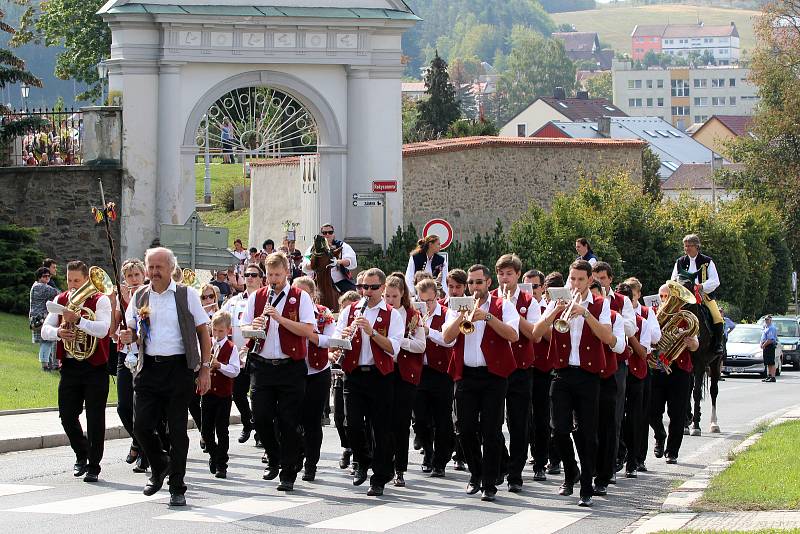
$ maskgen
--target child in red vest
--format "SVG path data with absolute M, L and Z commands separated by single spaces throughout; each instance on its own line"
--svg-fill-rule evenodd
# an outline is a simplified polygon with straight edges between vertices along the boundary
M 208 392 L 201 398 L 202 422 L 201 434 L 206 446 L 206 451 L 209 455 L 209 471 L 218 478 L 227 478 L 229 439 L 229 425 L 234 379 L 240 372 L 240 362 L 237 348 L 229 338 L 232 320 L 230 313 L 226 311 L 217 311 L 212 318 L 211 325 L 212 333 L 211 386 Z

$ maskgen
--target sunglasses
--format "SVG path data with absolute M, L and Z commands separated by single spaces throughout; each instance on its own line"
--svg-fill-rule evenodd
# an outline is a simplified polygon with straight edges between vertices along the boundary
M 381 284 L 359 284 L 358 287 L 359 288 L 363 290 L 378 290 L 383 285 Z
M 467 283 L 469 285 L 482 285 L 487 281 L 483 280 L 468 280 Z
M 536 289 L 542 287 L 542 284 L 531 284 L 531 288 L 534 289 Z
M 202 294 L 202 299 L 205 300 L 209 299 L 213 299 L 215 298 L 215 294 L 204 294 L 203 296 Z
M 323 235 L 334 235 L 335 232 L 333 230 L 327 231 L 322 230 L 321 233 Z
M 251 277 L 252 278 L 257 278 L 261 277 L 261 274 L 259 273 L 255 273 L 251 272 L 249 273 L 244 273 L 243 277 L 247 278 Z

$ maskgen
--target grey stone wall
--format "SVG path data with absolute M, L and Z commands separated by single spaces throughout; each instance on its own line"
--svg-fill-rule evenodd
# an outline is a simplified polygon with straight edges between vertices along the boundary
M 63 276 L 65 262 L 78 258 L 90 265 L 102 266 L 112 276 L 111 265 L 104 224 L 95 224 L 90 207 L 101 205 L 98 179 L 102 178 L 106 200 L 116 202 L 119 214 L 123 213 L 120 199 L 122 171 L 118 168 L 74 166 L 56 167 L 16 167 L 0 168 L 0 221 L 14 223 L 20 226 L 39 228 L 40 234 L 38 246 L 46 256 L 57 260 L 61 268 L 59 272 Z M 119 218 L 116 223 L 112 223 L 112 233 L 117 247 L 119 242 Z
M 641 146 L 543 146 L 481 147 L 418 154 L 405 154 L 403 161 L 404 224 L 413 223 L 418 230 L 431 218 L 444 218 L 454 226 L 455 240 L 468 240 L 476 235 L 493 231 L 497 220 L 501 220 L 505 229 L 526 210 L 531 202 L 548 210 L 557 192 L 573 191 L 577 186 L 580 176 L 595 177 L 604 170 L 626 169 L 634 180 L 641 181 Z

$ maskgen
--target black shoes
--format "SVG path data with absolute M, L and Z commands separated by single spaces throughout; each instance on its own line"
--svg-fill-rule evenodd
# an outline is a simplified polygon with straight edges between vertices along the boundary
M 609 484 L 612 485 L 616 485 L 617 481 L 616 477 L 616 473 L 612 474 L 610 481 L 609 479 Z
M 286 481 L 281 481 L 277 487 L 277 491 L 279 491 L 288 492 L 293 491 L 294 484 L 292 481 L 284 480 Z
M 626 470 L 625 477 L 628 478 L 638 478 L 638 475 L 636 470 L 635 469 L 633 470 Z
M 262 479 L 266 480 L 273 480 L 278 477 L 279 473 L 279 466 L 272 464 L 274 465 L 268 465 L 264 472 Z
M 605 485 L 600 484 L 596 484 L 593 489 L 593 494 L 596 496 L 606 496 L 607 494 L 607 486 Z
M 90 483 L 94 483 L 98 482 L 98 475 L 97 473 L 87 472 L 83 479 L 84 482 Z
M 227 473 L 226 469 L 220 468 L 218 468 L 215 474 L 215 478 L 224 479 L 228 478 L 227 477 Z
M 344 449 L 342 453 L 341 457 L 339 461 L 339 467 L 342 469 L 346 469 L 350 464 L 352 453 L 352 449 Z
M 141 453 L 136 462 L 136 465 L 131 469 L 135 473 L 146 473 L 149 467 L 149 462 Z
M 509 482 L 508 487 L 508 491 L 512 493 L 520 493 L 522 490 L 522 484 L 520 483 L 513 483 Z
M 413 448 L 418 451 L 422 449 L 423 447 L 422 443 L 419 437 L 415 435 L 413 442 Z
M 405 482 L 404 477 L 402 472 L 397 472 L 393 482 L 394 486 L 399 487 L 405 487 Z
M 175 507 L 179 507 L 186 506 L 186 500 L 184 494 L 171 494 L 170 497 L 169 506 Z
M 353 476 L 353 486 L 359 486 L 365 482 L 367 478 L 367 470 L 357 469 Z
M 261 462 L 265 464 L 269 463 L 269 458 L 266 452 L 262 453 Z
M 430 475 L 431 478 L 444 478 L 445 476 L 445 469 L 441 468 L 438 468 L 434 467 Z
M 567 480 L 560 486 L 558 494 L 564 496 L 568 496 L 573 494 L 573 489 L 575 484 L 579 482 L 581 477 L 581 473 L 579 469 L 571 480 Z
M 240 443 L 244 443 L 248 441 L 250 437 L 252 430 L 248 428 L 243 428 L 238 439 L 239 444 Z
M 546 467 L 546 474 L 552 475 L 556 475 L 561 474 L 561 468 L 560 463 L 554 464 L 548 463 Z
M 656 439 L 656 441 L 653 452 L 655 457 L 659 458 L 663 457 L 664 453 L 664 439 Z
M 764 379 L 763 378 L 763 382 L 768 383 L 774 383 L 776 382 L 776 378 L 773 376 L 771 376 Z
M 480 487 L 479 483 L 475 483 L 471 481 L 467 483 L 466 490 L 466 494 L 469 495 L 473 495 L 479 492 L 480 491 Z
M 211 458 L 209 458 L 208 463 L 209 470 L 211 474 L 215 474 L 217 471 L 217 467 L 215 461 Z
M 158 492 L 162 488 L 164 480 L 169 474 L 171 467 L 169 463 L 168 463 L 162 473 L 155 474 L 154 472 L 148 481 L 143 490 L 143 494 L 147 496 L 151 496 Z M 184 500 L 184 506 L 185 504 L 185 498 Z
M 617 459 L 616 463 L 615 464 L 615 472 L 619 472 L 624 468 L 624 464 L 625 464 L 623 459 Z
M 371 485 L 367 492 L 368 497 L 369 496 L 382 496 L 384 493 L 384 488 L 381 486 Z
M 74 464 L 73 469 L 73 477 L 81 477 L 85 475 L 88 471 L 88 460 L 79 460 Z
M 536 481 L 546 481 L 547 479 L 544 469 L 538 469 L 534 471 L 533 480 Z
M 139 459 L 139 454 L 138 450 L 131 447 L 128 454 L 125 459 L 126 464 L 132 464 L 137 461 L 138 457 Z
M 644 462 L 640 462 L 637 467 L 637 471 L 642 472 L 648 472 L 648 470 Z
M 592 497 L 590 496 L 581 496 L 577 504 L 580 507 L 592 507 L 593 505 Z
M 496 491 L 491 491 L 487 490 L 482 492 L 482 495 L 481 500 L 483 501 L 490 502 L 494 502 L 496 499 Z
M 200 441 L 200 447 L 203 452 L 207 452 L 206 447 L 205 441 L 202 438 Z
M 315 479 L 316 471 L 316 467 L 306 467 L 303 474 L 302 479 L 304 481 L 314 481 Z
M 456 471 L 466 471 L 466 467 L 464 462 L 460 460 L 456 460 L 455 462 L 454 469 Z
M 666 463 L 669 464 L 677 464 L 677 457 L 673 456 L 668 454 L 666 458 Z

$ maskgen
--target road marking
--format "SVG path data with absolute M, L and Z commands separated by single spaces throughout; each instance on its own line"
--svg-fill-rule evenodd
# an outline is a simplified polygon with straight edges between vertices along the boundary
M 262 497 L 245 498 L 220 504 L 203 507 L 193 507 L 189 510 L 181 511 L 155 517 L 157 519 L 179 521 L 188 521 L 212 523 L 229 523 L 247 518 L 269 514 L 313 503 L 322 500 L 318 498 L 307 498 L 290 496 Z
M 589 516 L 591 512 L 537 510 L 526 510 L 492 523 L 488 525 L 470 532 L 467 534 L 528 534 L 532 532 L 539 534 L 549 534 L 562 529 Z
M 77 498 L 34 505 L 6 510 L 12 512 L 40 513 L 68 515 L 75 515 L 157 500 L 167 498 L 165 494 L 160 495 L 146 496 L 140 491 L 123 490 Z
M 679 530 L 695 517 L 696 513 L 660 513 L 648 520 L 634 531 L 633 534 L 647 534 L 664 530 Z
M 32 492 L 50 489 L 53 487 L 47 486 L 42 486 L 18 484 L 0 484 L 0 497 Z
M 319 528 L 341 530 L 353 530 L 369 532 L 382 532 L 438 514 L 453 508 L 452 506 L 442 506 L 418 505 L 403 503 L 390 503 L 373 507 L 353 513 L 309 525 L 308 528 Z

